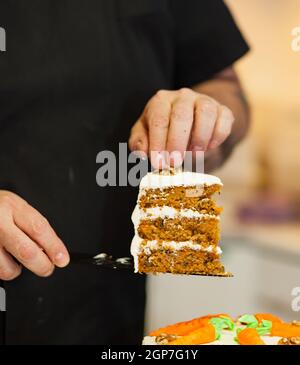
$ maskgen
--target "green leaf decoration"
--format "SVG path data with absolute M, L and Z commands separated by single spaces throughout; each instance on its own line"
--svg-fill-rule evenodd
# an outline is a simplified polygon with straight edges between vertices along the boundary
M 223 319 L 224 323 L 224 325 L 225 325 L 227 326 L 222 328 L 227 329 L 229 329 L 227 330 L 233 331 L 235 327 L 235 324 L 230 318 L 221 316 L 220 318 Z
M 221 337 L 221 329 L 216 327 L 215 328 L 216 336 L 216 340 L 219 340 Z
M 246 325 L 248 326 L 245 327 L 250 328 L 257 328 L 258 324 L 258 322 L 252 322 Z
M 255 328 L 260 336 L 269 334 L 271 330 L 272 326 L 272 322 L 267 320 L 262 320 L 261 324 L 259 326 L 259 323 L 255 316 L 245 314 L 247 315 L 242 316 L 239 318 L 239 322 L 246 325 L 247 328 Z
M 270 334 L 270 333 L 272 326 L 272 322 L 268 320 L 262 320 L 261 325 L 258 327 L 256 329 L 259 335 L 261 336 L 265 335 Z
M 236 331 L 236 337 L 234 337 L 234 341 L 238 343 L 238 340 L 237 335 L 244 329 L 240 328 L 237 328 Z
M 234 330 L 235 324 L 234 326 L 234 322 L 229 318 L 225 317 L 215 317 L 211 319 L 210 319 L 209 323 L 213 325 L 215 329 L 216 333 L 216 340 L 218 340 L 221 338 L 221 334 L 223 329 L 227 329 L 231 331 Z
M 250 315 L 246 314 L 240 317 L 239 318 L 239 322 L 243 324 L 246 324 L 248 328 L 256 328 L 258 325 L 259 324 L 258 321 L 254 315 Z

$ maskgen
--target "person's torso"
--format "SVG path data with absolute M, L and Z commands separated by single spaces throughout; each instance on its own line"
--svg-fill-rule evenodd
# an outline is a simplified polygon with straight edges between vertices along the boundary
M 167 0 L 16 0 L 0 2 L 0 26 L 6 29 L 7 51 L 0 53 L 0 189 L 9 189 L 19 194 L 44 214 L 70 250 L 93 253 L 106 252 L 128 257 L 130 241 L 133 232 L 130 217 L 137 193 L 133 187 L 99 187 L 96 183 L 96 154 L 102 150 L 118 151 L 118 143 L 127 141 L 130 129 L 148 100 L 158 89 L 171 87 L 174 68 L 172 31 L 172 21 L 167 8 Z M 47 280 L 37 278 L 25 270 L 20 278 L 4 285 L 7 290 L 6 343 L 111 343 L 121 341 L 132 344 L 142 333 L 144 294 L 144 279 L 133 274 L 103 273 L 99 271 L 76 268 L 71 265 L 70 269 L 60 270 Z
M 95 162 L 97 153 L 102 150 L 118 151 L 118 143 L 127 141 L 130 129 L 148 100 L 158 89 L 171 87 L 174 68 L 173 24 L 168 9 L 168 2 L 163 0 L 33 0 L 27 1 L 17 0 L 12 3 L 0 2 L 0 24 L 5 28 L 7 35 L 7 51 L 0 53 L 0 188 L 7 188 L 21 195 L 45 214 L 69 245 L 77 250 L 88 244 L 92 252 L 100 244 L 100 240 L 107 242 L 110 227 L 105 234 L 102 228 L 107 226 L 110 218 L 125 220 L 124 227 L 128 232 L 130 212 L 136 191 L 130 188 L 98 188 L 95 178 L 97 169 Z M 118 216 L 107 213 L 113 201 L 120 202 L 120 198 L 123 203 Z M 118 232 L 111 232 L 116 236 L 109 241 L 117 243 Z M 106 218 L 107 224 L 101 224 Z M 72 235 L 71 229 L 77 233 Z

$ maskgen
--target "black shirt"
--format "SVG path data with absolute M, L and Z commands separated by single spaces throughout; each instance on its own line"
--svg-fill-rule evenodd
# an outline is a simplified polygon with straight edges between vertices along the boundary
M 14 191 L 45 215 L 70 251 L 97 253 L 105 251 L 120 256 L 128 256 L 131 237 L 133 233 L 130 218 L 137 192 L 134 187 L 99 187 L 96 183 L 96 154 L 102 150 L 118 151 L 118 143 L 127 141 L 130 129 L 150 97 L 159 89 L 171 89 L 194 85 L 205 80 L 233 63 L 247 51 L 247 46 L 226 7 L 219 0 L 25 0 L 13 0 L 0 2 L 0 26 L 5 28 L 7 36 L 7 51 L 0 54 L 0 188 Z M 144 277 L 135 274 L 101 271 L 95 268 L 85 268 L 70 264 L 68 268 L 56 271 L 51 278 L 41 279 L 26 271 L 17 279 L 3 284 L 7 292 L 7 310 L 3 327 L 3 341 L 8 344 L 87 344 L 138 343 L 142 337 L 144 308 Z

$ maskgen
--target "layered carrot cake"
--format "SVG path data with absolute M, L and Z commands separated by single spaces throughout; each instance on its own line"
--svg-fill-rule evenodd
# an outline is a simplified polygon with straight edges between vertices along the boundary
M 233 320 L 228 314 L 222 314 L 210 315 L 193 319 L 189 321 L 177 323 L 154 331 L 144 338 L 143 345 L 300 345 L 300 322 L 294 321 L 290 323 L 286 323 L 278 317 L 267 313 L 261 313 L 253 315 L 245 314 Z
M 137 204 L 132 215 L 132 220 L 134 224 L 135 232 L 131 247 L 131 252 L 134 258 L 136 272 L 145 273 L 162 273 L 228 276 L 220 260 L 221 250 L 218 245 L 220 238 L 220 218 L 221 208 L 217 206 L 213 196 L 219 193 L 222 187 L 220 179 L 214 176 L 206 174 L 170 170 L 166 171 L 148 173 L 141 181 Z

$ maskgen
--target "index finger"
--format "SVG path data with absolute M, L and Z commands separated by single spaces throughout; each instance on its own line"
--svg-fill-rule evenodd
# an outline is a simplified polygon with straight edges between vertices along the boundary
M 165 155 L 168 131 L 171 108 L 171 104 L 166 93 L 165 98 L 160 94 L 151 100 L 144 116 L 144 121 L 148 127 L 149 137 L 149 153 L 152 164 L 154 168 L 162 168 L 166 167 Z
M 175 168 L 181 165 L 190 139 L 190 134 L 192 129 L 194 118 L 194 98 L 188 94 L 187 96 L 181 97 L 175 100 L 172 106 L 170 121 L 170 125 L 167 138 L 167 149 L 170 154 L 170 161 Z
M 14 221 L 17 227 L 21 229 L 25 233 L 43 249 L 53 264 L 59 267 L 63 267 L 67 265 L 70 260 L 68 252 L 65 246 L 59 237 L 58 237 L 53 229 L 44 216 L 43 216 L 34 208 L 25 202 L 15 210 L 14 215 Z

